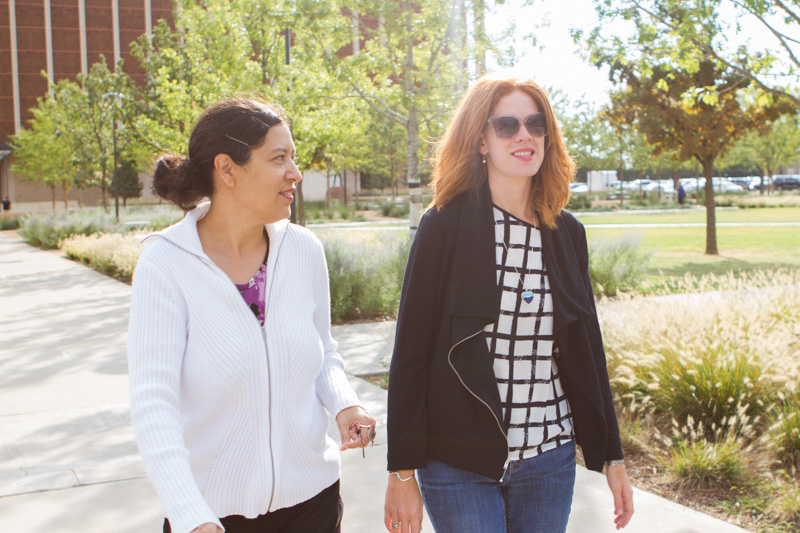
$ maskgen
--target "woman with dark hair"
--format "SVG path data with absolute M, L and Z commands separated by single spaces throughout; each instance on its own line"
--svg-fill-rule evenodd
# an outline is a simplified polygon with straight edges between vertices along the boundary
M 366 446 L 374 437 L 375 420 L 363 409 L 348 382 L 331 333 L 327 268 L 321 243 L 309 230 L 287 223 L 296 182 L 300 180 L 289 119 L 280 107 L 242 98 L 220 102 L 205 111 L 191 134 L 188 157 L 165 155 L 157 162 L 154 174 L 154 190 L 188 212 L 181 222 L 145 238 L 147 244 L 134 273 L 128 347 L 131 393 L 131 413 L 141 454 L 165 512 L 164 532 L 195 533 L 278 531 L 331 533 L 340 530 L 342 507 L 339 495 L 340 460 L 336 444 L 327 436 L 328 412 L 335 414 L 343 449 Z
M 400 302 L 395 345 L 390 368 L 388 418 L 388 480 L 384 524 L 390 532 L 420 532 L 423 501 L 436 532 L 558 533 L 566 530 L 574 488 L 576 442 L 581 445 L 587 467 L 600 472 L 606 465 L 608 482 L 613 494 L 617 529 L 626 526 L 633 512 L 632 491 L 626 472 L 588 270 L 587 244 L 583 225 L 564 208 L 575 171 L 547 96 L 532 80 L 482 77 L 463 97 L 433 156 L 434 201 L 420 222 L 410 254 Z

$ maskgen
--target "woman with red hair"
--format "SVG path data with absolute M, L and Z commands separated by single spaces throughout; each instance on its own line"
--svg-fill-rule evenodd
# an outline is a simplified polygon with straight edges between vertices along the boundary
M 600 331 L 589 276 L 585 228 L 565 209 L 575 166 L 566 149 L 552 107 L 542 89 L 531 80 L 483 77 L 465 94 L 433 156 L 434 203 L 423 216 L 410 253 L 399 310 L 395 347 L 390 370 L 388 426 L 388 482 L 384 521 L 389 532 L 416 533 L 421 529 L 423 500 L 436 532 L 565 532 L 574 488 L 576 443 L 581 446 L 587 467 L 600 472 L 605 465 L 614 500 L 616 528 L 626 526 L 633 512 L 632 491 L 625 468 Z

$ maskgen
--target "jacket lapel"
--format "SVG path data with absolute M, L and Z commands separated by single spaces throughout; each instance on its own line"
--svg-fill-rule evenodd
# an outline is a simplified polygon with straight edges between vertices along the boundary
M 474 328 L 481 329 L 487 324 L 496 320 L 501 296 L 496 279 L 495 237 L 489 189 L 485 187 L 477 192 L 470 194 L 460 206 L 458 218 L 447 308 L 447 314 L 458 320 L 453 324 L 463 322 L 469 330 L 463 337 L 463 331 L 453 331 L 455 342 L 475 332 Z
M 567 227 L 567 222 L 562 219 L 558 228 L 554 230 L 545 226 L 541 227 L 543 261 L 546 267 L 553 299 L 555 328 L 559 329 L 563 326 L 591 315 L 591 307 L 582 281 L 583 277 L 579 267 L 579 260 Z

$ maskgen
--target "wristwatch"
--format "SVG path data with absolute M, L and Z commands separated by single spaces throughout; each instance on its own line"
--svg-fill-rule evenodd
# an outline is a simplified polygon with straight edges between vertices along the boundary
M 612 466 L 625 465 L 625 460 L 623 459 L 618 459 L 614 460 L 610 460 L 605 462 L 606 466 Z

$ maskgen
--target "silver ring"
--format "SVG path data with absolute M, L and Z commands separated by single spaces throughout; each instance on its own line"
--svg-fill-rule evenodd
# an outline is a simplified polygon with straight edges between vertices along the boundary
M 398 523 L 391 523 L 391 528 L 394 529 L 398 529 L 400 526 L 400 524 Z

